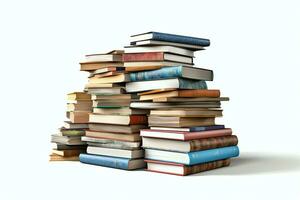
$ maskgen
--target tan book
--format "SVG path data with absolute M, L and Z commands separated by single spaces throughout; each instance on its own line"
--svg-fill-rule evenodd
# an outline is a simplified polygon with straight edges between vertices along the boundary
M 149 114 L 149 110 L 141 109 L 132 109 L 129 107 L 123 107 L 119 108 L 112 108 L 108 109 L 104 108 L 93 108 L 93 113 L 97 114 L 112 115 L 144 115 Z
M 162 88 L 164 89 L 159 89 L 153 90 L 142 92 L 137 93 L 138 96 L 146 95 L 150 94 L 154 94 L 159 93 L 173 91 L 177 89 L 170 89 Z
M 89 100 L 91 99 L 91 95 L 84 92 L 75 92 L 67 94 L 67 100 Z
M 80 65 L 81 66 L 80 69 L 82 71 L 91 71 L 103 68 L 116 66 L 116 67 L 125 65 L 121 62 L 81 62 Z
M 85 104 L 67 104 L 67 110 L 68 112 L 75 111 L 90 111 L 91 113 L 92 107 L 92 102 L 89 102 Z
M 115 133 L 104 132 L 92 131 L 88 130 L 87 132 L 86 130 L 86 136 L 89 137 L 93 137 L 107 139 L 111 139 L 115 140 L 124 141 L 132 142 L 141 141 L 141 138 L 139 134 L 133 134 Z
M 65 157 L 55 154 L 51 154 L 50 157 L 50 161 L 79 161 L 79 157 L 77 156 Z
M 123 59 L 122 59 L 124 51 L 122 50 L 113 50 L 105 53 L 89 54 L 85 56 L 85 62 L 122 62 Z
M 66 113 L 66 117 L 73 123 L 88 123 L 89 121 L 89 113 L 91 112 L 83 111 L 71 111 L 73 112 L 68 112 Z
M 86 150 L 84 149 L 78 149 L 62 150 L 58 150 L 54 149 L 53 148 L 52 153 L 55 154 L 65 157 L 79 156 L 80 153 L 85 153 Z
M 124 73 L 122 74 L 111 76 L 99 78 L 97 77 L 93 77 L 89 78 L 89 83 L 96 83 L 100 84 L 103 83 L 101 84 L 110 83 L 115 83 L 128 82 L 130 80 L 128 74 L 124 74 Z
M 215 118 L 213 117 L 177 117 L 153 116 L 149 116 L 148 119 L 149 126 L 153 126 L 170 127 L 182 127 L 201 126 L 214 125 L 215 123 Z
M 120 87 L 123 85 L 116 83 L 87 83 L 85 86 L 85 88 L 89 89 L 92 88 L 90 89 L 95 88 L 109 88 Z
M 169 110 L 165 109 L 161 110 L 162 109 L 156 110 L 151 110 L 150 113 L 151 116 L 169 116 L 188 117 L 221 117 L 222 115 L 222 110 L 220 109 L 215 109 L 197 108 L 185 108 L 180 109 L 175 109 Z

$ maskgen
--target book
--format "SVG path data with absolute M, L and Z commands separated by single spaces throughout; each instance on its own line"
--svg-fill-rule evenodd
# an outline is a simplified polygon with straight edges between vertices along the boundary
M 123 62 L 131 62 L 150 61 L 166 61 L 177 62 L 182 63 L 193 64 L 193 58 L 191 57 L 173 54 L 162 52 L 149 52 L 145 53 L 127 53 L 123 55 Z
M 223 125 L 212 125 L 210 126 L 197 126 L 191 127 L 179 128 L 163 127 L 156 127 L 154 126 L 150 127 L 150 129 L 155 130 L 163 130 L 172 131 L 189 132 L 197 132 L 201 131 L 216 130 L 223 129 L 226 127 Z
M 79 157 L 77 156 L 65 157 L 55 154 L 51 154 L 50 157 L 50 161 L 79 161 Z
M 201 38 L 188 36 L 173 34 L 158 32 L 147 32 L 145 33 L 144 33 L 133 35 L 130 38 L 130 42 L 135 42 L 140 41 L 151 40 L 162 41 L 179 43 L 186 44 L 201 46 L 203 47 L 211 45 L 210 44 L 210 40 L 208 39 Z
M 125 69 L 126 67 L 126 71 L 137 71 L 152 70 L 161 68 L 167 66 L 182 66 L 193 67 L 193 64 L 184 63 L 171 61 L 133 61 L 131 62 L 125 62 L 124 65 Z
M 88 130 L 90 131 L 86 131 L 86 136 L 89 137 L 93 137 L 97 138 L 108 139 L 122 141 L 133 142 L 137 142 L 141 141 L 141 138 L 139 134 L 138 133 L 128 134 L 120 133 L 102 132 L 96 131 L 92 131 Z
M 149 114 L 149 110 L 137 109 L 132 109 L 129 107 L 122 107 L 118 108 L 109 108 L 111 109 L 103 108 L 93 108 L 93 113 L 97 114 L 112 115 L 144 115 Z
M 194 140 L 184 141 L 172 140 L 168 139 L 154 138 L 143 137 L 142 139 L 143 147 L 144 148 L 156 149 L 169 151 L 184 152 L 188 152 L 204 150 L 217 148 L 229 146 L 234 146 L 238 144 L 238 140 L 236 135 L 230 135 L 228 136 L 213 137 Z
M 123 74 L 113 75 L 115 76 L 101 77 L 103 78 L 93 77 L 89 78 L 89 84 L 93 83 L 97 84 L 110 83 L 116 83 L 127 82 L 129 81 L 129 77 L 128 74 L 121 73 Z
M 228 128 L 224 128 L 226 129 L 210 130 L 191 132 L 182 131 L 166 130 L 145 129 L 144 129 L 140 131 L 140 135 L 144 137 L 159 138 L 177 140 L 183 140 L 183 141 L 200 139 L 207 138 L 215 137 L 228 136 L 232 135 L 232 129 Z
M 52 153 L 55 154 L 65 157 L 79 156 L 80 153 L 85 153 L 85 149 L 76 149 L 62 150 L 58 150 L 54 149 L 53 148 Z
M 220 108 L 220 102 L 131 102 L 130 106 L 131 108 L 142 109 L 172 109 L 176 107 L 177 108 Z
M 124 52 L 127 53 L 139 53 L 156 52 L 165 52 L 173 54 L 182 55 L 190 57 L 194 57 L 194 51 L 193 51 L 183 48 L 171 46 L 143 46 L 139 47 L 133 46 L 126 46 Z
M 90 54 L 85 56 L 85 62 L 121 62 L 122 60 L 122 56 L 124 52 L 123 50 L 113 50 L 106 53 L 92 54 Z
M 80 70 L 83 71 L 92 71 L 103 68 L 110 67 L 120 67 L 124 66 L 123 62 L 81 62 L 80 65 Z
M 125 88 L 123 87 L 115 87 L 111 88 L 88 88 L 88 93 L 91 94 L 95 94 L 110 95 L 121 94 L 125 93 Z
M 229 101 L 229 98 L 227 97 L 219 97 L 215 98 L 203 97 L 190 97 L 192 98 L 186 97 L 162 97 L 164 98 L 159 98 L 153 99 L 153 102 L 216 102 L 225 101 Z
M 128 125 L 147 124 L 147 116 L 143 115 L 134 115 L 126 116 L 108 115 L 90 114 L 89 117 L 89 122 L 92 123 L 100 123 L 109 124 Z
M 67 107 L 66 111 L 68 112 L 77 111 L 91 111 L 92 107 L 92 103 L 93 102 L 89 101 L 86 103 L 78 103 L 80 104 L 69 103 L 68 102 Z
M 117 107 L 115 108 L 126 106 L 124 107 L 128 107 L 130 105 L 131 101 L 130 99 L 103 99 L 99 100 L 94 100 L 93 103 L 93 107 L 95 108 L 100 107 L 98 108 L 105 107 Z
M 213 79 L 213 72 L 214 71 L 205 69 L 193 67 L 178 66 L 174 66 L 170 67 L 164 67 L 160 69 L 155 70 L 138 72 L 133 73 L 129 73 L 130 81 L 147 81 L 163 79 L 178 78 L 183 78 L 199 80 L 212 81 Z
M 120 125 L 102 124 L 94 124 L 90 123 L 89 125 L 89 129 L 92 131 L 106 132 L 119 133 L 127 133 L 125 134 L 139 133 L 140 128 L 141 129 L 144 129 L 148 126 L 144 125 Z
M 88 82 L 90 83 L 85 84 L 85 88 L 88 89 L 89 92 L 91 88 L 115 88 L 122 87 L 126 84 L 122 83 L 94 83 Z
M 99 74 L 101 74 L 109 72 L 116 72 L 123 73 L 125 71 L 125 67 L 104 67 L 106 68 L 101 68 L 94 71 L 90 72 L 90 75 L 93 76 Z
M 188 117 L 221 117 L 222 115 L 222 110 L 218 109 L 214 109 L 198 108 L 183 108 L 179 109 L 173 108 L 175 109 L 171 109 L 167 110 L 168 109 L 151 110 L 150 113 L 151 116 L 171 116 Z
M 116 99 L 120 100 L 123 99 L 121 100 L 126 99 L 138 99 L 138 96 L 135 94 L 122 94 L 110 95 L 92 94 L 91 99 L 94 100 L 105 100 L 110 99 L 108 100 Z
M 140 149 L 141 142 L 132 142 L 120 141 L 108 139 L 106 139 L 91 137 L 83 136 L 82 139 L 82 141 L 86 141 L 89 146 L 96 146 L 110 148 L 127 149 Z
M 76 123 L 76 124 L 69 121 L 64 121 L 64 125 L 63 126 L 68 129 L 86 129 L 88 128 L 88 124 L 84 123 Z
M 57 143 L 52 143 L 52 149 L 61 150 L 65 150 L 80 149 L 86 149 L 87 146 L 85 145 L 69 145 Z
M 60 134 L 63 136 L 83 136 L 85 134 L 85 130 L 81 129 L 66 129 L 62 127 L 61 129 L 60 127 Z
M 138 92 L 142 91 L 153 90 L 163 88 L 169 88 L 188 89 L 207 89 L 207 86 L 205 81 L 199 80 L 193 80 L 180 78 L 176 78 L 174 79 L 157 80 L 147 81 L 142 81 L 132 82 L 126 83 L 126 91 L 130 93 L 131 92 Z
M 55 134 L 54 134 L 52 135 L 51 136 L 51 142 L 56 143 L 64 144 L 69 145 L 86 145 L 84 144 L 86 143 L 81 141 L 81 136 L 63 136 Z
M 125 158 L 134 159 L 139 158 L 143 158 L 144 154 L 144 150 L 128 150 L 111 148 L 107 148 L 91 146 L 88 146 L 87 149 L 87 153 L 90 154 L 107 156 L 111 156 Z
M 145 149 L 145 159 L 151 160 L 155 160 L 169 162 L 179 163 L 187 165 L 193 165 L 202 163 L 206 163 L 208 162 L 236 157 L 239 155 L 239 148 L 236 146 L 232 146 L 228 147 L 225 147 L 219 148 L 200 151 L 196 151 L 187 153 L 175 152 L 159 150 L 149 149 Z
M 205 48 L 201 46 L 195 45 L 185 44 L 173 42 L 160 41 L 152 40 L 144 40 L 146 41 L 142 41 L 130 42 L 131 46 L 135 47 L 146 46 L 172 46 L 176 47 L 185 48 L 185 49 L 193 51 L 204 50 Z
M 148 118 L 148 122 L 149 126 L 153 126 L 172 127 L 182 127 L 199 126 L 214 125 L 215 123 L 215 118 L 213 117 L 178 117 L 174 116 L 170 117 L 160 116 L 151 116 L 151 114 Z
M 88 164 L 96 165 L 101 166 L 109 167 L 114 168 L 127 170 L 131 170 L 143 168 L 145 167 L 145 163 L 143 159 L 132 159 L 122 158 L 103 156 L 98 155 L 80 154 L 79 158 L 80 162 Z
M 215 169 L 228 166 L 230 165 L 230 159 L 227 159 L 223 160 L 219 160 L 200 164 L 192 165 L 190 166 L 176 163 L 166 162 L 151 160 L 144 160 L 147 164 L 147 171 L 162 173 L 174 175 L 178 175 L 183 176 L 197 173 Z
M 73 111 L 69 112 L 66 112 L 66 117 L 73 123 L 88 123 L 89 121 L 89 112 L 83 111 Z
M 75 92 L 67 94 L 67 100 L 89 100 L 91 99 L 91 95 L 84 92 Z

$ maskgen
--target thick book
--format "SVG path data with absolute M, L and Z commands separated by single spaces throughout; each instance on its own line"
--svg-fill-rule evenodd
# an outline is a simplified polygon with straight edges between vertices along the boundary
M 124 62 L 130 62 L 149 61 L 166 61 L 177 62 L 182 63 L 193 64 L 193 58 L 191 57 L 186 56 L 178 55 L 162 52 L 149 52 L 145 53 L 130 53 L 124 54 L 123 59 Z
M 90 54 L 85 56 L 85 62 L 121 62 L 122 60 L 122 56 L 124 52 L 123 50 L 112 50 L 112 51 L 105 53 L 94 54 Z
M 127 133 L 125 134 L 139 133 L 140 129 L 144 129 L 148 126 L 144 125 L 120 125 L 102 124 L 96 124 L 90 123 L 89 125 L 89 129 L 92 131 L 106 132 L 119 133 Z
M 210 45 L 210 40 L 208 39 L 196 37 L 188 36 L 173 34 L 157 32 L 145 32 L 147 33 L 135 34 L 137 35 L 132 35 L 130 39 L 130 42 L 142 41 L 147 40 L 155 40 L 160 41 L 173 42 L 185 44 L 195 45 L 204 47 Z
M 73 123 L 69 121 L 64 121 L 64 128 L 71 129 L 86 129 L 88 128 L 88 124 L 84 123 Z
M 202 131 L 215 130 L 223 129 L 226 127 L 223 125 L 212 125 L 210 126 L 201 126 L 189 127 L 179 128 L 163 127 L 156 127 L 154 126 L 150 127 L 150 129 L 155 130 L 161 130 L 172 131 L 189 132 L 198 132 Z
M 100 147 L 92 146 L 88 146 L 87 149 L 87 153 L 90 154 L 98 155 L 109 156 L 119 157 L 132 159 L 143 158 L 144 156 L 144 151 L 143 149 L 137 150 L 129 150 L 112 148 Z
M 68 112 L 77 111 L 91 111 L 92 109 L 92 102 L 88 101 L 86 102 L 88 103 L 78 103 L 80 104 L 69 103 L 68 102 L 67 107 L 66 111 Z
M 108 167 L 120 169 L 129 170 L 139 169 L 144 168 L 146 164 L 145 163 L 143 159 L 134 159 L 122 158 L 105 156 L 95 155 L 84 154 L 80 154 L 79 158 L 80 162 L 84 163 L 89 164 L 95 165 Z
M 86 131 L 86 136 L 91 137 L 106 139 L 116 140 L 120 141 L 137 142 L 141 141 L 141 139 L 140 134 L 136 133 L 132 134 L 116 133 L 108 132 L 90 131 Z
M 234 146 L 238 144 L 238 140 L 237 136 L 233 135 L 229 135 L 231 136 L 225 136 L 206 138 L 194 140 L 184 141 L 173 140 L 157 138 L 153 138 L 143 137 L 142 139 L 143 147 L 146 148 L 164 150 L 168 151 L 185 152 L 199 151 L 202 150 L 211 149 L 230 146 Z
M 159 150 L 149 149 L 145 149 L 145 159 L 162 161 L 169 162 L 179 163 L 187 165 L 192 165 L 209 162 L 219 160 L 226 159 L 234 157 L 237 157 L 239 154 L 239 148 L 236 146 L 232 146 L 228 147 L 225 147 L 219 148 L 200 151 L 196 151 L 187 153 L 175 152 Z
M 67 100 L 89 100 L 91 99 L 91 95 L 84 92 L 75 92 L 67 94 Z
M 139 47 L 131 46 L 126 46 L 125 49 L 125 53 L 139 53 L 156 52 L 165 52 L 173 54 L 182 55 L 192 57 L 194 57 L 194 51 L 193 51 L 183 48 L 171 46 L 152 46 L 146 47 L 148 46 L 142 47 L 144 46 Z
M 144 137 L 161 138 L 166 139 L 179 140 L 183 140 L 183 141 L 200 139 L 207 138 L 218 137 L 223 136 L 227 136 L 232 135 L 232 129 L 228 128 L 224 128 L 226 129 L 212 130 L 211 130 L 192 132 L 179 131 L 169 130 L 162 130 L 148 129 L 144 129 L 140 131 L 140 135 Z
M 88 123 L 89 121 L 89 111 L 72 111 L 70 112 L 66 112 L 66 117 L 73 123 Z
M 177 108 L 220 108 L 221 104 L 220 102 L 131 102 L 130 106 L 131 108 L 142 109 L 172 109 L 176 107 Z
M 230 159 L 226 159 L 224 160 L 219 160 L 200 164 L 192 165 L 190 166 L 182 164 L 167 162 L 151 160 L 144 160 L 147 164 L 147 171 L 162 173 L 168 174 L 175 175 L 183 176 L 197 173 L 211 170 L 223 167 L 229 166 L 230 164 Z
M 74 149 L 62 150 L 58 150 L 54 149 L 53 148 L 52 153 L 55 154 L 65 157 L 79 156 L 80 153 L 84 153 L 87 151 L 84 149 Z
M 151 110 L 150 113 L 151 116 L 169 116 L 188 117 L 221 117 L 222 115 L 222 110 L 218 109 L 200 108 L 180 108 L 176 109 L 165 109 Z
M 119 108 L 109 108 L 111 109 L 103 108 L 93 108 L 93 113 L 97 114 L 112 115 L 144 115 L 149 114 L 149 110 L 137 109 L 132 109 L 129 107 L 123 107 Z
M 134 125 L 143 124 L 147 124 L 147 116 L 143 115 L 134 115 L 126 116 L 108 115 L 90 114 L 89 117 L 89 122 L 92 123 L 100 123 L 109 124 L 128 125 Z
M 214 125 L 215 123 L 215 118 L 213 117 L 178 117 L 174 116 L 170 117 L 160 116 L 151 116 L 151 114 L 148 118 L 148 122 L 149 126 L 153 126 L 172 127 L 182 127 L 199 126 Z
M 51 134 L 51 142 L 56 143 L 64 144 L 69 145 L 85 145 L 85 142 L 81 141 L 81 136 L 62 136 L 57 134 L 53 134 L 52 136 Z
M 174 78 L 176 79 L 155 80 L 149 81 L 142 81 L 132 82 L 126 83 L 126 91 L 130 93 L 131 92 L 137 92 L 151 90 L 159 89 L 163 88 L 168 89 L 172 88 L 181 89 L 207 89 L 207 86 L 205 81 L 199 80 L 195 80 L 179 78 Z
M 153 40 L 147 40 L 143 41 L 131 42 L 131 46 L 136 47 L 147 46 L 145 47 L 151 46 L 149 47 L 158 46 L 172 46 L 176 47 L 185 48 L 185 49 L 193 51 L 204 50 L 205 48 L 201 46 L 195 45 L 187 44 L 172 42 L 161 41 Z
M 213 79 L 213 71 L 211 70 L 193 67 L 177 66 L 174 66 L 170 67 L 164 67 L 160 69 L 155 70 L 138 72 L 133 73 L 129 73 L 130 81 L 147 81 L 164 79 L 177 78 L 183 78 L 199 80 L 212 81 Z

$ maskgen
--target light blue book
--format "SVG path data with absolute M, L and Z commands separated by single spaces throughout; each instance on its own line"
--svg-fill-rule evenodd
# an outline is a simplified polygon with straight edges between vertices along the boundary
M 131 159 L 115 157 L 103 156 L 99 155 L 85 154 L 80 154 L 79 158 L 80 162 L 88 164 L 96 165 L 101 166 L 114 168 L 128 170 L 138 169 L 143 168 L 145 167 L 145 163 L 143 159 Z
M 148 71 L 144 71 L 132 73 L 129 74 L 130 80 L 131 81 L 143 81 L 158 80 L 162 79 L 179 78 L 185 78 L 199 80 L 212 81 L 213 79 L 213 71 L 211 70 L 193 67 L 177 66 L 172 66 L 170 67 L 164 67 L 160 69 Z
M 229 146 L 231 147 L 226 147 L 213 149 L 198 151 L 186 153 L 175 152 L 159 150 L 151 149 L 146 149 L 145 152 L 145 158 L 151 160 L 157 160 L 161 161 L 179 163 L 187 165 L 192 165 L 209 162 L 218 160 L 227 159 L 233 157 L 237 157 L 239 154 L 239 148 L 236 146 Z

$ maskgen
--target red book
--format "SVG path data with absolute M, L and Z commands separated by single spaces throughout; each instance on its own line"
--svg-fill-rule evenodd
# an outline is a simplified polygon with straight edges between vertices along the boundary
M 206 138 L 216 137 L 232 135 L 232 129 L 230 128 L 224 128 L 226 129 L 212 130 L 207 131 L 191 132 L 174 131 L 162 130 L 144 129 L 140 131 L 140 135 L 144 137 L 162 138 L 167 139 L 180 140 L 184 141 L 191 140 Z
M 146 53 L 127 53 L 123 55 L 123 60 L 124 62 L 137 61 L 163 61 L 164 59 L 164 53 L 162 52 L 150 52 Z

